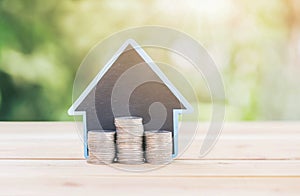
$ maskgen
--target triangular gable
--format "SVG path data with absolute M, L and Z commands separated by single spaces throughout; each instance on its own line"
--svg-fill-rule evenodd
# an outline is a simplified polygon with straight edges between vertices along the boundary
M 97 84 L 113 64 L 125 50 L 130 44 L 134 49 L 143 59 L 155 73 L 163 82 L 186 109 L 183 110 L 186 112 L 192 112 L 193 108 L 189 103 L 168 79 L 165 75 L 142 48 L 142 47 L 137 44 L 133 39 L 128 39 L 118 50 L 115 54 L 108 62 L 104 67 L 97 75 L 88 86 L 75 102 L 73 104 L 68 111 L 69 116 L 70 115 L 82 115 L 82 111 L 75 111 L 78 107 L 84 100 Z

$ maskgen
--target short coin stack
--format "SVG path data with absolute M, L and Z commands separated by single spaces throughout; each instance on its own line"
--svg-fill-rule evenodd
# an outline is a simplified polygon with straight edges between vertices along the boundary
M 130 116 L 131 117 L 119 117 L 115 118 L 115 122 L 117 137 L 116 144 L 117 142 L 117 154 L 118 162 L 124 164 L 140 164 L 144 163 L 143 140 L 144 129 L 143 126 L 142 122 L 142 118 L 138 117 L 134 117 Z
M 91 130 L 89 131 L 88 132 L 88 141 L 89 157 L 88 162 L 94 164 L 104 164 L 102 163 L 108 164 L 112 163 L 114 161 L 116 152 L 115 147 L 115 131 L 105 130 Z
M 146 146 L 146 161 L 151 164 L 166 164 L 172 161 L 172 134 L 170 131 L 160 130 L 155 130 L 153 131 L 147 131 L 145 132 Z

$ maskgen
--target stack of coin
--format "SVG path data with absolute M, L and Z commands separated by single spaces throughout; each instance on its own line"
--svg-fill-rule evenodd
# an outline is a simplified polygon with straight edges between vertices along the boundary
M 89 131 L 88 132 L 88 144 L 89 156 L 88 163 L 97 164 L 104 164 L 102 163 L 108 164 L 112 163 L 114 161 L 116 152 L 115 147 L 115 131 L 105 130 L 91 130 Z
M 145 133 L 146 147 L 146 161 L 151 164 L 166 164 L 172 161 L 172 134 L 170 131 L 160 130 L 154 130 L 152 131 L 146 131 Z
M 143 136 L 144 130 L 142 122 L 142 118 L 138 117 L 119 117 L 115 118 L 115 123 L 117 135 L 117 141 L 116 139 L 117 147 L 117 158 L 119 163 L 126 164 L 140 164 L 144 163 L 143 140 Z

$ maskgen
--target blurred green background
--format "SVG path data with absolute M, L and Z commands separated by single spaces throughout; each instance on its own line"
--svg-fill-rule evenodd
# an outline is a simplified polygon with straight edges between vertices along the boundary
M 145 25 L 159 25 L 174 28 L 187 33 L 204 45 L 215 61 L 223 75 L 226 93 L 226 120 L 238 121 L 243 120 L 253 121 L 260 120 L 300 120 L 300 0 L 274 0 L 270 1 L 254 0 L 198 0 L 176 1 L 148 0 L 144 1 L 134 0 L 123 1 L 107 0 L 92 0 L 88 1 L 80 0 L 0 0 L 0 120 L 73 120 L 65 113 L 72 103 L 72 86 L 76 71 L 84 57 L 95 44 L 113 33 L 127 28 Z M 201 99 L 202 95 L 198 96 L 203 105 L 211 105 L 210 101 L 206 99 Z M 205 113 L 203 119 L 206 119 Z

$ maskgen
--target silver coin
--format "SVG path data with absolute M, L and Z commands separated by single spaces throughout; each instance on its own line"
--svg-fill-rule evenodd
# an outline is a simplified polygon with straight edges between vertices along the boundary
M 117 159 L 119 163 L 126 164 L 142 164 L 144 161 L 143 142 L 143 138 L 144 130 L 142 122 L 142 118 L 138 117 L 128 116 L 130 117 L 119 117 L 115 118 L 115 122 L 117 137 L 116 136 L 117 152 Z
M 88 131 L 88 143 L 89 157 L 87 161 L 88 163 L 95 164 L 109 164 L 113 162 L 115 158 L 116 151 L 115 146 L 115 131 L 107 130 L 92 130 Z
M 170 131 L 160 130 L 154 130 L 145 132 L 146 148 L 146 150 L 145 157 L 147 162 L 151 164 L 166 164 L 172 161 L 172 134 Z

